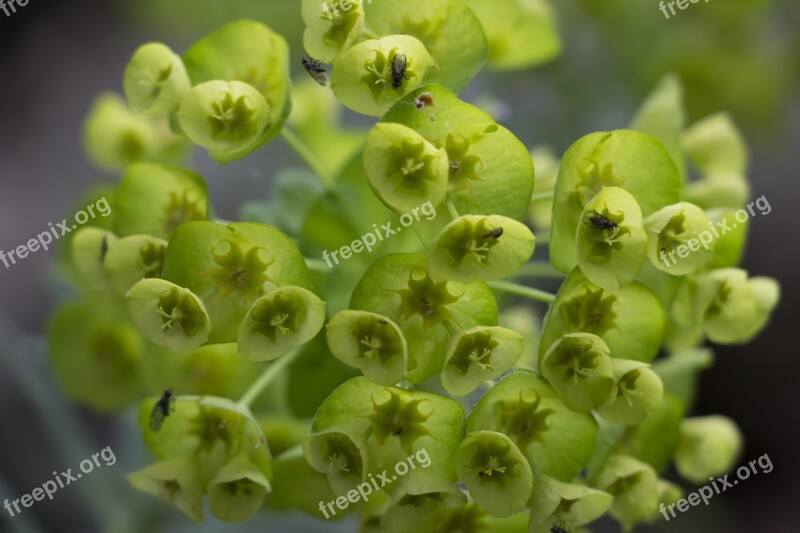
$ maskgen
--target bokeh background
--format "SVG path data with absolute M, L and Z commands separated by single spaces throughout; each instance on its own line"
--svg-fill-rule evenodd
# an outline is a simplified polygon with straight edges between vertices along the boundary
M 642 531 L 792 532 L 800 530 L 800 456 L 798 450 L 798 356 L 797 352 L 798 240 L 800 229 L 800 5 L 797 0 L 716 0 L 698 3 L 666 20 L 654 0 L 555 0 L 564 51 L 558 59 L 542 67 L 515 73 L 482 73 L 462 95 L 467 101 L 491 103 L 504 123 L 529 147 L 547 143 L 559 154 L 585 133 L 625 127 L 641 101 L 665 72 L 676 72 L 685 83 L 689 123 L 719 110 L 729 110 L 751 147 L 751 179 L 754 197 L 766 195 L 773 212 L 753 219 L 744 267 L 755 275 L 769 275 L 780 280 L 784 296 L 768 328 L 748 346 L 716 348 L 716 363 L 702 377 L 697 414 L 723 413 L 737 421 L 747 440 L 741 463 L 767 453 L 775 466 L 771 473 L 758 475 L 672 521 L 656 523 Z M 121 91 L 122 71 L 135 47 L 150 40 L 162 41 L 179 51 L 226 21 L 246 16 L 266 22 L 290 41 L 295 77 L 304 74 L 300 65 L 302 27 L 297 0 L 34 0 L 11 18 L 0 12 L 0 249 L 13 248 L 75 211 L 75 204 L 89 186 L 118 178 L 93 170 L 82 150 L 81 124 L 93 98 L 101 91 Z M 291 514 L 262 514 L 244 525 L 230 526 L 211 521 L 199 527 L 126 486 L 123 476 L 149 462 L 131 413 L 108 419 L 69 403 L 47 367 L 44 334 L 52 307 L 70 293 L 51 268 L 57 251 L 39 252 L 9 269 L 0 266 L 0 500 L 17 497 L 109 444 L 119 459 L 12 519 L 0 508 L 0 531 L 99 531 L 113 523 L 113 531 L 350 531 L 353 523 L 325 524 Z M 246 200 L 268 198 L 270 181 L 279 169 L 299 163 L 279 140 L 241 162 L 222 168 L 197 151 L 192 164 L 208 181 L 218 216 L 231 219 Z M 617 531 L 612 522 L 601 522 L 592 530 Z M 348 115 L 354 126 L 364 122 Z

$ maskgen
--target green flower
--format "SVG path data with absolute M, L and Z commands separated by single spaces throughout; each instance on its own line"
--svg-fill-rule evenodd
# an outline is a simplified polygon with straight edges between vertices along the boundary
M 402 448 L 409 453 L 414 442 L 421 437 L 433 435 L 425 425 L 432 412 L 424 413 L 422 408 L 428 401 L 424 399 L 413 399 L 402 397 L 400 393 L 389 391 L 391 397 L 382 403 L 378 403 L 373 396 L 373 413 L 367 417 L 371 422 L 374 436 L 378 445 L 382 447 L 389 437 L 394 437 L 398 439 Z
M 447 282 L 434 282 L 430 277 L 425 269 L 420 266 L 411 270 L 408 281 L 408 288 L 397 291 L 401 298 L 403 311 L 403 321 L 407 320 L 418 314 L 422 317 L 423 328 L 427 329 L 437 325 L 446 320 L 452 319 L 452 314 L 447 306 L 459 301 L 459 296 L 454 295 L 449 292 Z

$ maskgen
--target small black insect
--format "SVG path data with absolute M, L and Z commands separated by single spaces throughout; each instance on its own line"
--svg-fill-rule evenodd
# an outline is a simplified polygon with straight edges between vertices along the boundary
M 586 213 L 583 218 L 583 223 L 594 229 L 601 230 L 614 230 L 618 228 L 618 225 L 614 222 L 596 211 L 593 210 Z
M 422 109 L 426 107 L 434 107 L 435 105 L 434 98 L 432 94 L 428 92 L 424 92 L 415 98 L 415 104 L 418 109 Z
M 492 238 L 497 239 L 503 235 L 504 231 L 502 227 L 498 227 L 491 230 L 482 236 L 483 240 L 484 239 Z
M 150 424 L 151 431 L 157 432 L 160 430 L 166 417 L 175 410 L 175 400 L 172 389 L 167 389 L 155 405 L 151 413 Z
M 101 244 L 100 261 L 103 262 L 109 248 L 108 243 L 108 237 L 104 236 Z
M 313 79 L 321 86 L 327 86 L 326 70 L 322 66 L 322 61 L 314 59 L 307 55 L 304 55 L 302 59 L 302 65 Z
M 556 524 L 552 526 L 550 530 L 551 532 L 552 533 L 569 533 L 567 530 Z
M 387 321 L 383 319 L 381 319 L 377 320 L 378 323 L 384 325 L 389 323 Z
M 404 54 L 396 54 L 392 60 L 392 87 L 399 90 L 402 89 L 402 81 L 409 78 L 406 76 L 407 58 Z

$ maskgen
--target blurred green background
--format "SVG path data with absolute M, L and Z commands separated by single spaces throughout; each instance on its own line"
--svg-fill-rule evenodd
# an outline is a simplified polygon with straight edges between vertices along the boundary
M 693 4 L 667 21 L 653 0 L 554 0 L 563 45 L 562 55 L 548 64 L 522 72 L 483 72 L 462 95 L 463 99 L 489 107 L 529 148 L 545 144 L 559 154 L 578 138 L 590 132 L 625 127 L 645 96 L 665 73 L 674 72 L 684 81 L 689 124 L 716 111 L 728 110 L 750 143 L 753 196 L 767 195 L 773 212 L 753 221 L 744 265 L 752 274 L 778 277 L 783 287 L 783 300 L 769 327 L 750 346 L 718 348 L 715 366 L 703 376 L 697 413 L 722 413 L 739 422 L 747 440 L 741 463 L 767 453 L 776 467 L 772 473 L 756 477 L 672 522 L 653 524 L 652 531 L 798 531 L 800 518 L 792 505 L 800 495 L 795 389 L 798 365 L 793 343 L 798 285 L 797 231 L 800 224 L 796 202 L 800 197 L 800 3 L 796 0 L 718 0 Z M 0 13 L 0 249 L 18 245 L 69 213 L 88 186 L 118 178 L 93 171 L 81 149 L 80 127 L 92 99 L 102 90 L 120 91 L 123 68 L 137 45 L 152 40 L 164 41 L 179 52 L 207 32 L 230 20 L 247 17 L 264 21 L 290 40 L 295 76 L 305 75 L 300 65 L 302 28 L 297 0 L 97 0 L 61 2 L 40 0 L 29 4 L 11 18 Z M 0 531 L 100 531 L 115 523 L 113 531 L 350 531 L 353 524 L 325 524 L 295 515 L 262 515 L 238 527 L 210 521 L 199 527 L 126 486 L 124 475 L 148 462 L 131 411 L 120 417 L 102 417 L 73 405 L 63 396 L 46 365 L 43 334 L 53 303 L 69 296 L 50 269 L 57 252 L 35 254 L 11 269 L 0 270 L 0 500 L 17 497 L 109 444 L 119 460 L 12 519 L 0 509 Z M 300 164 L 279 140 L 243 161 L 222 168 L 197 151 L 192 164 L 207 179 L 219 217 L 232 219 L 243 201 L 267 198 L 270 180 L 280 168 Z M 354 127 L 370 123 L 348 113 L 345 120 Z M 614 531 L 617 526 L 605 521 L 593 530 Z

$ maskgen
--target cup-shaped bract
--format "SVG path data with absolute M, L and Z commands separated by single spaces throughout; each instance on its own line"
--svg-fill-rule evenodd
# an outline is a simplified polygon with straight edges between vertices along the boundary
M 244 157 L 280 133 L 291 107 L 289 92 L 289 57 L 288 46 L 284 38 L 259 22 L 245 19 L 229 23 L 195 43 L 184 55 L 183 59 L 190 77 L 195 84 L 221 80 L 226 81 L 237 80 L 255 89 L 267 103 L 265 107 L 254 105 L 260 100 L 253 95 L 247 106 L 256 111 L 250 120 L 257 118 L 259 123 L 265 120 L 260 114 L 266 110 L 267 114 L 265 125 L 258 133 L 257 139 L 237 150 L 233 149 L 211 150 L 210 155 L 219 162 L 227 163 Z M 238 130 L 246 124 L 237 124 L 234 130 Z
M 182 167 L 149 163 L 138 163 L 128 167 L 118 188 L 113 201 L 113 229 L 121 237 L 136 235 L 150 235 L 157 238 L 168 239 L 177 227 L 186 222 L 206 219 L 210 210 L 206 185 L 202 177 L 195 173 Z
M 248 150 L 255 145 L 270 123 L 271 110 L 268 102 L 256 88 L 244 82 L 215 80 L 199 84 L 186 93 L 181 102 L 177 115 L 183 132 L 194 143 L 225 156 Z
M 190 89 L 191 84 L 182 59 L 167 46 L 161 43 L 147 43 L 136 50 L 126 68 L 124 75 L 124 90 L 129 103 L 133 110 L 145 116 L 158 117 L 168 115 L 176 110 L 185 92 Z
M 349 380 L 337 388 L 322 402 L 314 417 L 313 431 L 318 432 L 326 430 L 347 428 L 360 434 L 369 434 L 367 442 L 370 456 L 370 472 L 380 472 L 384 468 L 392 467 L 399 462 L 406 462 L 410 453 L 418 457 L 423 452 L 430 462 L 425 471 L 436 472 L 454 481 L 455 475 L 453 456 L 464 435 L 465 423 L 464 410 L 456 401 L 446 396 L 417 390 L 408 391 L 394 387 L 381 386 L 364 377 L 359 376 Z
M 112 294 L 112 289 L 109 278 L 103 268 L 103 263 L 110 246 L 117 242 L 117 236 L 109 231 L 94 227 L 83 227 L 76 232 L 70 241 L 71 263 L 73 270 L 79 282 L 93 291 L 100 294 Z
M 681 202 L 663 208 L 647 217 L 644 222 L 648 238 L 647 254 L 651 264 L 661 271 L 677 276 L 687 275 L 701 270 L 711 261 L 716 240 L 711 228 L 711 224 L 704 212 L 696 205 L 686 202 Z
M 143 338 L 130 323 L 123 307 L 115 302 L 90 300 L 77 304 L 73 304 L 59 308 L 53 316 L 48 332 L 49 360 L 68 397 L 97 410 L 107 412 L 119 409 L 140 397 L 143 391 L 143 361 L 146 356 L 147 347 Z
M 434 281 L 426 268 L 426 256 L 422 254 L 390 254 L 376 261 L 364 275 L 354 290 L 351 299 L 351 308 L 369 311 L 386 316 L 398 324 L 408 343 L 407 379 L 415 383 L 420 383 L 431 376 L 441 372 L 450 336 L 445 322 L 451 322 L 465 329 L 480 326 L 493 326 L 497 324 L 497 304 L 491 291 L 483 281 L 464 284 L 454 281 Z
M 638 282 L 631 283 L 616 291 L 606 290 L 588 281 L 580 269 L 576 267 L 562 285 L 553 304 L 545 317 L 539 351 L 539 362 L 554 341 L 567 333 L 582 332 L 594 334 L 603 339 L 610 348 L 612 357 L 623 359 L 632 359 L 649 362 L 659 353 L 664 329 L 664 312 L 658 299 L 646 286 Z
M 510 437 L 527 458 L 534 471 L 564 481 L 570 481 L 585 467 L 592 453 L 597 433 L 597 423 L 590 414 L 574 412 L 563 403 L 550 385 L 539 375 L 531 371 L 517 370 L 500 381 L 479 400 L 469 418 L 468 431 L 488 430 L 500 432 Z
M 124 296 L 133 285 L 142 279 L 159 278 L 162 272 L 164 256 L 166 251 L 167 241 L 146 235 L 133 235 L 109 243 L 107 252 L 103 261 L 104 272 L 112 288 L 117 295 Z
M 400 533 L 408 533 L 421 530 L 427 531 L 435 525 L 448 510 L 463 507 L 466 503 L 466 497 L 451 480 L 435 472 L 418 468 L 411 471 L 406 475 L 392 495 L 391 501 L 381 517 L 380 526 L 385 530 L 396 531 Z
M 610 506 L 613 499 L 608 493 L 579 484 L 565 483 L 549 477 L 540 475 L 536 477 L 530 500 L 532 504 L 530 518 L 530 532 L 550 532 L 553 525 L 567 524 L 571 527 L 582 526 L 604 515 Z
M 162 279 L 153 278 L 139 281 L 127 292 L 126 299 L 131 319 L 145 337 L 157 345 L 166 347 L 177 352 L 188 352 L 205 343 L 211 329 L 211 323 L 204 304 L 192 291 Z
M 663 397 L 663 385 L 658 375 L 646 364 L 638 361 L 619 359 L 614 358 L 612 362 L 617 383 L 617 393 L 614 402 L 598 409 L 598 414 L 606 420 L 616 424 L 632 425 L 640 423 L 648 414 L 660 405 Z
M 721 344 L 743 344 L 753 338 L 766 324 L 780 297 L 780 287 L 774 279 L 766 277 L 749 278 L 746 271 L 734 268 L 715 270 L 695 276 L 690 289 L 695 318 L 699 321 L 705 333 L 711 341 Z
M 412 129 L 399 124 L 387 123 L 378 123 L 370 130 L 365 143 L 363 156 L 364 166 L 370 186 L 381 201 L 396 212 L 409 212 L 428 201 L 435 206 L 440 206 L 444 201 L 447 193 L 448 175 L 448 159 L 446 151 L 442 148 L 437 148 Z
M 464 215 L 449 223 L 436 239 L 429 251 L 428 267 L 434 277 L 467 283 L 478 280 L 492 280 L 506 277 L 514 273 L 530 259 L 534 251 L 535 237 L 527 226 L 510 218 L 498 215 Z
M 306 51 L 313 57 L 332 62 L 340 52 L 349 49 L 361 35 L 364 25 L 364 11 L 362 5 L 362 0 L 350 0 L 346 2 L 330 2 L 323 0 L 302 0 L 301 7 L 301 13 L 305 28 L 303 38 L 303 44 Z
M 331 87 L 338 100 L 347 107 L 361 114 L 372 116 L 381 116 L 400 98 L 424 84 L 429 71 L 436 65 L 424 44 L 410 35 L 391 35 L 380 39 L 371 39 L 358 43 L 336 57 L 333 61 L 333 71 L 331 77 Z
M 96 99 L 85 121 L 83 137 L 85 150 L 93 163 L 99 167 L 111 171 L 120 171 L 130 164 L 142 161 L 176 162 L 182 158 L 188 145 L 185 139 L 171 131 L 169 121 L 165 118 L 154 119 L 141 116 L 133 112 L 119 95 L 112 93 L 104 93 Z
M 351 429 L 334 427 L 308 436 L 302 445 L 304 454 L 309 464 L 317 471 L 326 475 L 336 495 L 343 495 L 366 479 L 369 466 L 369 454 L 364 436 Z
M 619 187 L 628 191 L 634 198 L 644 217 L 665 206 L 679 202 L 681 177 L 671 156 L 661 143 L 653 137 L 634 131 L 621 130 L 612 132 L 599 132 L 588 135 L 576 141 L 564 155 L 556 183 L 550 252 L 553 266 L 564 273 L 572 270 L 577 263 L 576 231 L 583 223 L 582 214 L 589 202 L 605 187 Z
M 589 412 L 614 401 L 617 389 L 609 348 L 603 340 L 595 335 L 587 333 L 571 333 L 563 336 L 550 347 L 543 357 L 540 370 L 567 407 L 578 412 Z
M 292 348 L 304 344 L 317 335 L 324 325 L 325 315 L 325 303 L 311 291 L 300 287 L 287 286 L 278 288 L 256 300 L 243 319 L 238 331 L 238 343 L 240 352 L 249 359 L 255 361 L 265 361 L 274 359 L 284 354 Z
M 712 416 L 688 418 L 682 421 L 680 427 L 680 438 L 673 457 L 676 469 L 682 477 L 694 483 L 700 484 L 705 482 L 710 476 L 721 475 L 731 470 L 735 465 L 740 456 L 743 444 L 741 432 L 733 420 L 725 416 Z
M 510 516 L 523 510 L 528 502 L 534 482 L 532 470 L 525 456 L 508 436 L 498 432 L 483 430 L 469 433 L 459 446 L 455 456 L 457 473 L 460 481 L 464 482 L 473 499 L 491 515 L 501 517 Z
M 227 225 L 209 222 L 190 222 L 180 226 L 170 238 L 164 262 L 163 278 L 190 290 L 202 299 L 209 313 L 213 327 L 208 339 L 211 343 L 237 342 L 240 324 L 256 299 L 278 287 L 291 286 L 311 289 L 310 277 L 301 252 L 285 234 L 270 226 L 254 223 L 234 223 Z
M 365 376 L 375 382 L 387 386 L 395 385 L 404 379 L 408 355 L 408 347 L 404 336 L 398 325 L 385 316 L 365 311 L 345 310 L 333 316 L 327 325 L 326 336 L 329 349 L 338 360 L 352 367 L 360 369 Z
M 190 519 L 196 522 L 203 522 L 203 489 L 197 473 L 196 466 L 189 457 L 179 457 L 154 463 L 137 472 L 129 474 L 127 478 L 130 484 L 138 490 L 156 497 L 174 506 Z
M 219 471 L 207 488 L 209 505 L 212 512 L 218 519 L 227 522 L 242 522 L 253 516 L 262 506 L 265 496 L 271 489 L 269 481 L 262 470 L 244 453 L 240 453 L 224 466 Z
M 413 35 L 420 39 L 430 53 L 437 68 L 430 75 L 430 82 L 440 84 L 457 93 L 461 91 L 485 65 L 488 52 L 488 47 L 482 22 L 462 0 L 390 0 L 384 1 L 370 0 L 366 2 L 362 1 L 366 14 L 366 27 L 379 35 L 389 35 L 398 34 Z
M 644 229 L 641 210 L 635 198 L 624 189 L 617 187 L 603 187 L 586 205 L 581 215 L 581 221 L 576 233 L 577 261 L 582 271 L 590 281 L 603 288 L 614 291 L 632 282 L 644 265 L 647 255 L 647 236 Z
M 461 214 L 501 215 L 523 222 L 528 214 L 535 177 L 534 167 L 528 149 L 512 132 L 500 125 L 485 111 L 463 101 L 440 85 L 429 84 L 414 91 L 395 104 L 383 118 L 383 122 L 402 124 L 411 128 L 438 147 L 445 148 L 449 162 L 448 198 Z M 430 240 L 436 237 L 443 227 L 442 223 L 432 228 Z M 418 225 L 414 230 L 421 234 Z
M 458 396 L 464 396 L 474 391 L 485 381 L 497 378 L 513 367 L 522 354 L 524 342 L 523 336 L 512 330 L 497 326 L 487 327 L 479 326 L 462 332 L 451 339 L 445 360 L 445 364 L 441 374 L 441 380 L 444 387 L 449 393 Z
M 609 513 L 627 530 L 637 523 L 649 518 L 658 507 L 660 493 L 659 488 L 659 480 L 656 473 L 652 467 L 630 456 L 618 455 L 611 455 L 597 478 L 595 487 L 610 494 L 614 497 Z

